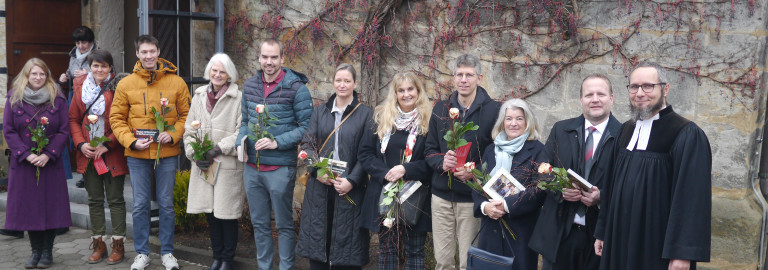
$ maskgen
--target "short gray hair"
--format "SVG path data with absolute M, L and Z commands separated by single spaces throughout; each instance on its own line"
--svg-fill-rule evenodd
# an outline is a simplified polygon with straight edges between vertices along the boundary
M 507 109 L 520 109 L 524 112 L 526 123 L 526 133 L 528 133 L 528 140 L 539 140 L 541 132 L 537 122 L 536 118 L 527 102 L 521 99 L 514 98 L 516 99 L 510 99 L 503 103 L 500 110 L 492 132 L 493 139 L 495 139 L 497 135 L 504 131 L 504 120 L 506 113 Z
M 647 67 L 651 67 L 655 69 L 657 72 L 659 83 L 669 83 L 666 71 L 662 66 L 657 63 L 653 62 L 641 62 L 634 68 L 632 72 L 633 72 L 639 68 Z
M 210 80 L 210 71 L 214 62 L 220 63 L 223 67 L 229 78 L 229 82 L 235 82 L 238 78 L 238 74 L 235 65 L 231 59 L 227 54 L 223 53 L 218 53 L 213 55 L 210 60 L 206 66 L 203 76 L 203 79 Z
M 453 71 L 455 75 L 457 69 L 460 67 L 473 67 L 478 76 L 482 74 L 482 66 L 479 58 L 471 54 L 463 54 L 457 58 L 455 66 Z

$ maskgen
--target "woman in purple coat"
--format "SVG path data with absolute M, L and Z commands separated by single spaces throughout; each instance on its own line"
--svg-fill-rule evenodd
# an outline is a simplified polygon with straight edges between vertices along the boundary
M 11 152 L 5 229 L 28 231 L 33 254 L 26 263 L 24 268 L 48 268 L 52 263 L 52 249 L 57 228 L 70 227 L 71 221 L 68 195 L 61 154 L 66 150 L 65 146 L 69 136 L 68 109 L 66 103 L 66 99 L 55 82 L 47 65 L 40 58 L 32 58 L 26 62 L 22 70 L 13 81 L 12 88 L 8 93 L 7 100 L 4 111 L 4 127 L 3 132 Z M 38 122 L 42 124 L 49 142 L 40 152 L 31 150 L 38 144 L 32 141 L 33 134 L 31 130 L 38 126 Z M 35 174 L 39 168 L 39 178 Z

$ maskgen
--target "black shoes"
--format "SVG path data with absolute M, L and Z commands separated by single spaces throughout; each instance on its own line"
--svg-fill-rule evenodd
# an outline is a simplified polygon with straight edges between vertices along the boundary
M 233 268 L 232 264 L 231 262 L 223 261 L 222 260 L 221 265 L 218 269 L 219 270 L 232 270 Z
M 37 250 L 33 249 L 32 252 L 31 256 L 25 264 L 25 268 L 28 269 L 33 269 L 37 268 L 38 262 L 40 261 L 41 255 L 41 250 Z
M 211 265 L 209 269 L 210 270 L 219 270 L 221 266 L 222 262 L 221 260 L 215 259 L 214 260 Z
M 0 235 L 10 236 L 18 238 L 23 238 L 24 236 L 24 231 L 18 231 L 12 230 L 0 229 Z
M 80 188 L 84 188 L 85 186 L 84 180 L 82 179 L 76 182 L 76 187 Z
M 43 250 L 40 256 L 39 260 L 37 264 L 37 268 L 42 269 L 48 268 L 51 266 L 52 262 L 52 250 L 50 249 L 46 249 L 48 250 Z

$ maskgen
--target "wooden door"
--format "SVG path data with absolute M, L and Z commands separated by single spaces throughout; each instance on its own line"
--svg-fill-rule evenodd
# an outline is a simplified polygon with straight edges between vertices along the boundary
M 26 61 L 33 57 L 41 58 L 50 68 L 55 80 L 58 81 L 59 75 L 65 72 L 69 63 L 69 52 L 74 46 L 72 39 L 72 32 L 76 27 L 81 25 L 81 0 L 6 0 L 6 25 L 8 78 L 10 87 L 12 80 L 21 69 Z

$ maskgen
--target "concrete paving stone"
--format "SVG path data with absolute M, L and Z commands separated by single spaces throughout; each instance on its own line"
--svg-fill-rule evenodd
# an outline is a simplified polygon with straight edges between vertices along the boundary
M 76 243 L 72 242 L 63 242 L 58 243 L 55 243 L 54 246 L 56 248 L 72 248 L 76 246 Z
M 80 251 L 79 249 L 71 248 L 62 248 L 57 250 L 56 253 L 61 254 L 75 254 L 79 252 Z
M 91 256 L 89 255 L 93 252 L 91 250 L 87 249 L 82 249 L 77 253 L 82 255 Z

